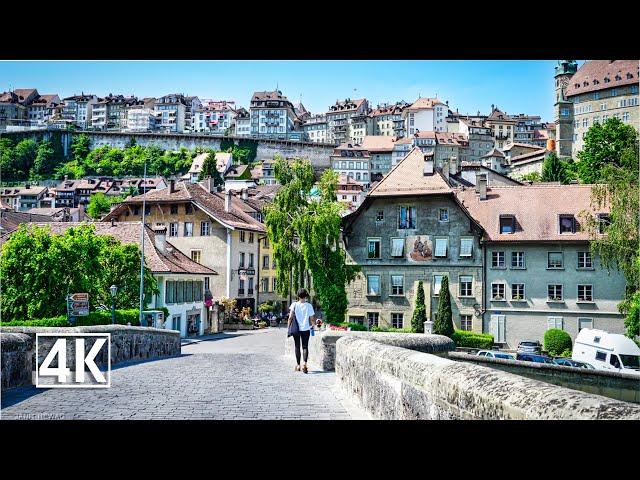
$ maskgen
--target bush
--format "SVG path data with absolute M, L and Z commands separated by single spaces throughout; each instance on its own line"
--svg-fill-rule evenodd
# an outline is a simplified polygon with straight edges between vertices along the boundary
M 411 328 L 400 328 L 402 329 L 391 327 L 372 327 L 371 331 L 374 332 L 381 332 L 402 333 L 414 333 Z
M 106 325 L 111 324 L 111 312 L 106 310 L 90 312 L 88 316 L 76 317 L 75 324 L 69 323 L 66 316 L 60 316 L 51 318 L 2 322 L 0 326 L 22 326 L 45 327 L 60 327 L 83 326 Z M 139 310 L 135 309 L 127 310 L 115 310 L 115 319 L 117 324 L 127 325 L 129 322 L 133 326 L 139 326 Z
M 451 299 L 450 295 L 448 277 L 445 275 L 442 280 L 438 302 L 438 306 L 436 315 L 432 329 L 433 333 L 443 335 L 451 338 L 454 333 L 454 325 L 452 319 L 452 314 Z
M 415 307 L 411 323 L 413 332 L 422 333 L 424 332 L 424 324 L 427 320 L 426 311 L 424 290 L 422 281 L 418 282 Z
M 241 322 L 245 325 L 253 325 L 253 320 L 249 319 L 245 319 Z
M 268 326 L 266 321 L 261 321 L 259 322 L 258 323 L 259 328 L 266 328 Z
M 367 327 L 364 325 L 357 323 L 344 322 L 334 323 L 329 322 L 328 325 L 332 325 L 336 327 L 349 328 L 353 331 L 367 331 Z
M 494 338 L 492 335 L 460 330 L 455 330 L 451 338 L 455 343 L 457 347 L 487 349 L 493 348 Z
M 562 329 L 548 329 L 544 335 L 544 349 L 551 355 L 559 356 L 566 350 L 572 350 L 572 343 L 570 335 Z
M 560 356 L 562 357 L 571 358 L 572 354 L 572 350 L 571 349 L 567 349 L 563 351 Z

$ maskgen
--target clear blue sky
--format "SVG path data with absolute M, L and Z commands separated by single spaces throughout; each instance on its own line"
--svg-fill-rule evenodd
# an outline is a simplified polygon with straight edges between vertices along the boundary
M 505 61 L 4 61 L 0 62 L 0 89 L 36 87 L 40 93 L 58 93 L 62 98 L 82 91 L 102 96 L 111 93 L 147 97 L 179 92 L 204 98 L 235 100 L 237 105 L 247 107 L 254 91 L 275 89 L 276 85 L 294 103 L 301 99 L 306 108 L 314 113 L 325 112 L 337 99 L 366 97 L 374 105 L 379 102 L 402 100 L 413 102 L 419 95 L 425 97 L 438 96 L 443 102 L 448 100 L 451 110 L 458 108 L 461 113 L 489 112 L 493 103 L 509 114 L 523 113 L 540 115 L 546 121 L 553 120 L 554 85 L 553 78 L 555 60 Z

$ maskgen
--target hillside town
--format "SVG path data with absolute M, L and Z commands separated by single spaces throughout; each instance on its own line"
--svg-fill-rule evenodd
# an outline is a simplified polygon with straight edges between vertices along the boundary
M 588 61 L 578 68 L 575 61 L 561 60 L 549 77 L 555 88 L 555 119 L 542 119 L 534 114 L 507 114 L 494 103 L 485 113 L 463 114 L 446 100 L 426 97 L 373 106 L 364 98 L 338 100 L 323 113 L 310 113 L 301 103 L 293 104 L 280 90 L 254 92 L 246 109 L 231 100 L 209 100 L 177 93 L 149 99 L 110 93 L 104 97 L 83 92 L 70 97 L 39 93 L 35 87 L 0 93 L 0 127 L 4 136 L 54 130 L 71 131 L 76 135 L 106 132 L 147 133 L 306 143 L 327 146 L 331 152 L 316 173 L 331 169 L 337 173 L 336 200 L 342 204 L 343 246 L 349 262 L 359 266 L 363 275 L 347 286 L 348 307 L 344 321 L 374 327 L 409 328 L 418 280 L 424 284 L 428 320 L 435 317 L 442 278 L 446 275 L 453 295 L 453 320 L 457 329 L 492 334 L 496 344 L 513 349 L 522 339 L 541 338 L 550 327 L 564 329 L 574 338 L 582 328 L 600 328 L 624 334 L 624 316 L 616 309 L 626 293 L 623 273 L 605 268 L 588 247 L 593 237 L 581 225 L 581 216 L 587 210 L 606 225 L 608 208 L 593 210 L 590 184 L 538 180 L 548 156 L 576 157 L 589 126 L 614 117 L 629 125 L 638 125 L 638 61 Z M 96 224 L 99 233 L 139 245 L 136 225 L 146 224 L 147 258 L 161 289 L 151 300 L 152 307 L 169 309 L 169 325 L 187 336 L 219 331 L 211 306 L 229 297 L 255 314 L 264 302 L 285 312 L 291 300 L 276 293 L 276 265 L 265 224 L 265 209 L 279 192 L 273 157 L 239 161 L 231 150 L 190 152 L 188 170 L 175 175 L 91 175 L 5 183 L 0 189 L 1 205 L 0 242 L 5 243 L 21 224 L 48 225 L 57 233 L 86 221 Z M 92 217 L 86 211 L 97 194 L 112 200 L 108 211 Z M 203 173 L 204 163 L 212 154 L 220 182 Z M 196 282 L 198 294 L 182 292 L 184 282 Z

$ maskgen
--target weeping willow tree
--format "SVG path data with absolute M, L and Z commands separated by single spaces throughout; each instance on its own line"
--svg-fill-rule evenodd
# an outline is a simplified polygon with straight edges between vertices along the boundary
M 340 247 L 341 205 L 336 201 L 337 175 L 333 170 L 325 170 L 317 186 L 319 193 L 314 192 L 315 177 L 311 163 L 304 159 L 296 159 L 290 162 L 276 155 L 274 169 L 275 177 L 282 186 L 272 203 L 266 209 L 265 221 L 268 235 L 276 265 L 276 293 L 287 297 L 290 287 L 295 291 L 303 285 L 312 285 L 312 293 L 319 302 L 325 314 L 325 320 L 330 323 L 343 322 L 347 307 L 346 285 L 355 278 L 357 267 L 346 264 L 345 252 Z

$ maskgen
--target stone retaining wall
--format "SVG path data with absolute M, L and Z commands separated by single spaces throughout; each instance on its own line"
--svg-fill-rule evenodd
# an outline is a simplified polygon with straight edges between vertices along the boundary
M 479 364 L 492 368 L 508 372 L 560 386 L 578 390 L 628 402 L 640 403 L 640 376 L 628 373 L 623 373 L 594 370 L 513 360 L 482 357 L 459 352 L 449 352 L 448 357 L 454 360 Z
M 458 361 L 347 335 L 336 342 L 336 374 L 343 389 L 375 418 L 382 419 L 640 419 L 640 406 L 550 384 L 474 364 Z
M 309 341 L 309 364 L 326 371 L 331 371 L 335 369 L 336 347 L 336 342 L 345 336 L 368 339 L 390 345 L 402 346 L 409 349 L 437 355 L 444 355 L 455 348 L 454 342 L 447 337 L 438 335 L 412 334 L 404 333 L 382 332 L 348 331 L 324 330 L 316 333 Z M 286 339 L 284 354 L 294 356 L 294 341 L 291 337 Z
M 2 339 L 2 389 L 16 387 L 22 384 L 20 379 L 28 378 L 27 384 L 31 382 L 32 372 L 36 367 L 35 351 L 36 333 L 111 333 L 111 365 L 127 361 L 152 359 L 179 355 L 181 351 L 180 333 L 177 331 L 151 328 L 120 325 L 101 325 L 95 326 L 64 328 L 60 327 L 3 327 L 0 335 Z M 41 364 L 58 337 L 51 337 L 40 337 L 39 344 L 39 359 Z M 72 365 L 75 360 L 75 354 L 72 342 L 68 342 L 67 364 Z M 96 365 L 104 365 L 106 361 L 106 353 L 102 352 L 95 359 Z M 85 342 L 85 353 L 89 351 L 95 341 L 88 336 Z M 5 365 L 5 345 L 9 356 L 13 352 L 14 363 L 10 362 Z M 22 366 L 20 370 L 26 370 L 19 374 L 16 370 L 18 362 Z M 21 346 L 22 342 L 26 342 L 25 337 L 30 342 L 28 346 Z
M 31 384 L 32 361 L 33 340 L 28 335 L 16 333 L 0 333 L 1 375 L 1 390 Z

